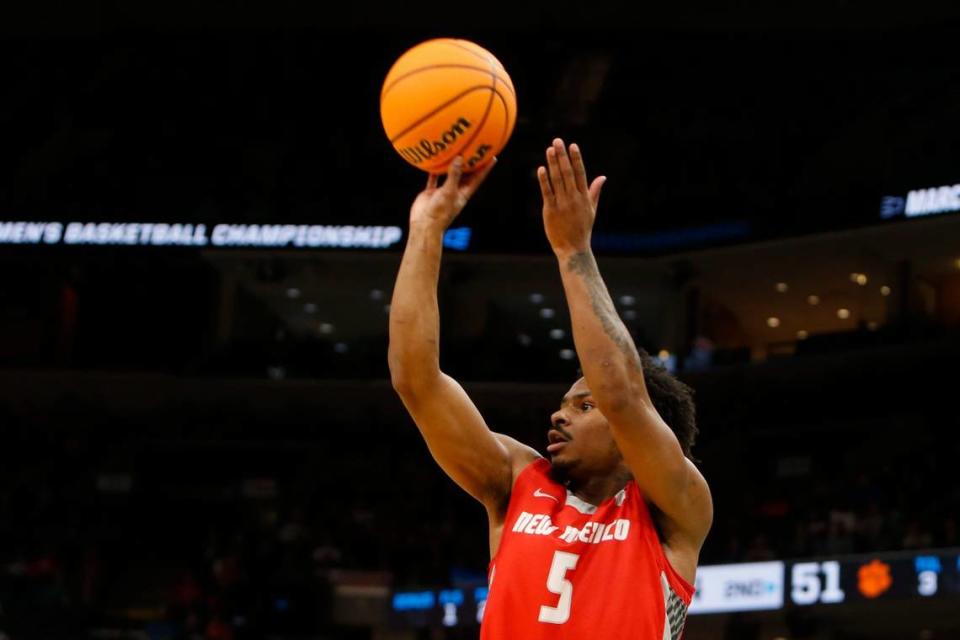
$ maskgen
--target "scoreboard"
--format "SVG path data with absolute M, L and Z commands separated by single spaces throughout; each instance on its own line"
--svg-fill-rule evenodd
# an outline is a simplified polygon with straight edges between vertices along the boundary
M 939 598 L 960 601 L 960 549 L 942 549 L 913 553 L 888 553 L 793 561 L 778 561 L 701 566 L 697 571 L 696 592 L 689 613 L 693 615 L 822 606 L 837 607 L 849 603 L 875 603 L 879 607 L 898 600 Z M 393 592 L 390 601 L 390 618 L 393 625 L 400 627 L 467 626 L 480 624 L 487 597 L 487 587 L 483 585 L 462 585 L 451 588 Z
M 696 582 L 697 591 L 690 609 L 690 614 L 713 613 L 752 610 L 772 610 L 788 607 L 803 607 L 817 605 L 838 605 L 855 602 L 872 602 L 881 603 L 893 600 L 915 598 L 954 598 L 960 601 L 960 550 L 940 550 L 913 554 L 897 553 L 856 556 L 789 562 L 771 562 L 699 567 Z

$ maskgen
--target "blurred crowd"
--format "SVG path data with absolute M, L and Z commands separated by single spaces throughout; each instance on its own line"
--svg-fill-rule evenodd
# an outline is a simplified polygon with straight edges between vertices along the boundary
M 960 546 L 956 514 L 960 513 L 960 491 L 946 469 L 944 460 L 931 455 L 916 466 L 912 464 L 886 467 L 870 474 L 855 470 L 832 481 L 815 481 L 791 491 L 781 485 L 761 496 L 748 490 L 743 492 L 743 510 L 721 517 L 714 529 L 706 560 L 718 562 L 744 562 L 776 559 L 809 557 Z

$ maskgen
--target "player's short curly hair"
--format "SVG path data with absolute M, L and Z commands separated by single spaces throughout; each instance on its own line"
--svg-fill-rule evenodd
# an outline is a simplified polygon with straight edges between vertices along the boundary
M 659 360 L 652 358 L 643 348 L 638 348 L 641 364 L 648 393 L 659 415 L 675 434 L 685 456 L 693 461 L 692 449 L 699 431 L 696 425 L 696 418 L 693 389 L 668 372 Z M 582 376 L 582 370 L 578 370 L 578 375 Z
M 670 373 L 659 361 L 653 358 L 642 349 L 638 349 L 640 356 L 646 386 L 652 402 L 657 411 L 676 436 L 685 456 L 693 460 L 692 449 L 699 431 L 696 425 L 696 417 L 693 389 Z

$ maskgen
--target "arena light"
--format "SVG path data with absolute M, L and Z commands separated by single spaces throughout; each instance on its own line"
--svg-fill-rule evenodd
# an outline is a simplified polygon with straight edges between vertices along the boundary
M 780 293 L 784 293 L 788 291 L 789 287 L 787 283 L 783 282 L 778 282 L 775 286 L 776 291 Z
M 842 320 L 848 319 L 851 315 L 849 310 L 845 308 L 841 308 L 837 310 L 837 317 Z
M 890 295 L 891 293 L 891 288 L 885 285 L 880 288 L 881 295 L 885 296 L 885 297 Z
M 815 295 L 810 295 L 807 297 L 807 301 L 811 306 L 815 306 L 820 303 L 820 299 L 819 296 Z
M 766 322 L 768 327 L 772 328 L 776 328 L 780 326 L 780 319 L 776 317 L 769 317 Z
M 797 339 L 802 340 L 803 340 L 807 339 L 809 334 L 806 330 L 799 330 L 797 333 Z

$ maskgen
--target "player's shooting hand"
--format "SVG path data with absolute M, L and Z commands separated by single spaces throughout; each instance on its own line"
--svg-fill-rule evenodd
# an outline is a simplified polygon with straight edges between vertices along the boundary
M 553 250 L 558 255 L 589 250 L 591 234 L 601 190 L 606 180 L 604 176 L 598 177 L 589 185 L 579 146 L 571 144 L 568 151 L 563 141 L 558 137 L 546 151 L 547 167 L 538 166 L 537 174 L 543 198 L 543 215 L 546 234 Z
M 417 196 L 411 208 L 410 219 L 411 227 L 417 226 L 434 227 L 444 232 L 465 206 L 496 163 L 496 157 L 484 168 L 476 172 L 464 175 L 463 170 L 463 159 L 459 156 L 450 166 L 443 185 L 439 185 L 439 174 L 433 174 L 429 176 L 426 188 Z

